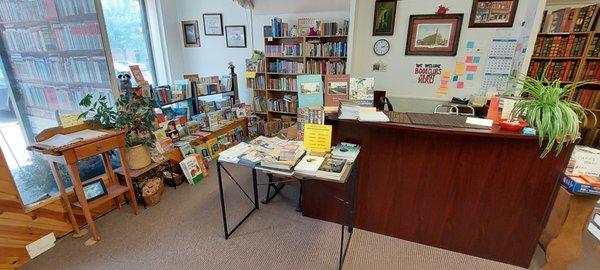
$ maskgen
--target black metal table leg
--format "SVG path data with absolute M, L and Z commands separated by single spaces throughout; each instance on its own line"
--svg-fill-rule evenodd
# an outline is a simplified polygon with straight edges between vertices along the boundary
M 252 170 L 253 180 L 253 185 L 254 199 L 253 201 L 246 192 L 239 184 L 235 179 L 219 161 L 217 161 L 217 169 L 218 179 L 220 198 L 222 213 L 224 233 L 225 239 L 228 239 L 237 229 L 241 225 L 246 221 L 255 210 L 259 209 L 258 192 L 258 187 L 255 169 Z M 223 169 L 231 179 L 253 204 L 254 206 L 246 215 L 240 222 L 235 225 L 231 231 L 228 230 L 226 213 L 224 196 L 223 183 L 222 178 L 221 169 Z
M 286 184 L 281 182 L 278 186 L 276 182 L 273 182 L 273 175 L 269 173 L 267 174 L 269 183 L 267 186 L 267 194 L 265 195 L 265 199 L 263 199 L 260 203 L 267 204 L 278 195 L 280 191 L 284 188 Z M 271 189 L 273 189 L 274 193 L 272 194 L 270 193 Z

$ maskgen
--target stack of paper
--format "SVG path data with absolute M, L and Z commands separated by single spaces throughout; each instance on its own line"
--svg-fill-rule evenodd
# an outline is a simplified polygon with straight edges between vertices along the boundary
M 360 112 L 361 107 L 355 102 L 347 100 L 340 100 L 339 107 L 339 112 L 338 119 L 351 119 L 353 120 L 358 119 Z
M 294 168 L 295 171 L 299 173 L 311 176 L 315 176 L 321 165 L 325 159 L 322 157 L 315 156 L 305 155 L 302 159 Z
M 356 144 L 341 142 L 332 150 L 331 154 L 333 158 L 344 159 L 348 161 L 349 162 L 354 162 L 356 159 L 360 151 L 360 146 Z
M 359 116 L 358 115 L 358 120 L 362 122 L 388 122 L 390 121 L 387 115 L 385 115 L 382 111 L 368 110 L 361 110 Z
M 108 134 L 105 132 L 94 130 L 86 129 L 80 131 L 68 134 L 57 134 L 50 138 L 46 140 L 38 143 L 41 145 L 52 147 L 60 147 L 77 142 L 90 139 L 96 138 Z
M 239 157 L 243 155 L 252 149 L 252 146 L 249 144 L 244 142 L 240 142 L 240 143 L 223 151 L 219 153 L 219 161 L 235 163 L 238 163 L 239 159 Z

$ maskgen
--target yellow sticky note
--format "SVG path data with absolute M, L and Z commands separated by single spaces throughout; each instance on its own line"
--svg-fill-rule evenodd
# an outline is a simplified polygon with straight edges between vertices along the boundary
M 443 73 L 443 77 L 449 77 L 447 78 L 451 77 L 451 72 L 449 71 L 444 71 Z
M 448 87 L 446 86 L 440 86 L 437 91 L 437 93 L 444 94 L 448 92 Z
M 459 76 L 463 75 L 465 72 L 466 68 L 464 63 L 456 63 L 455 70 L 455 74 Z
M 79 125 L 84 123 L 84 119 L 78 119 L 80 114 L 69 114 L 65 115 L 62 115 L 60 116 L 60 120 L 61 126 L 65 128 L 74 126 Z
M 324 153 L 330 151 L 331 147 L 332 129 L 331 125 L 308 124 L 308 123 L 304 125 L 304 145 L 305 149 L 312 151 Z
M 256 77 L 256 72 L 248 71 L 245 72 L 245 77 L 248 78 L 252 78 L 252 79 Z

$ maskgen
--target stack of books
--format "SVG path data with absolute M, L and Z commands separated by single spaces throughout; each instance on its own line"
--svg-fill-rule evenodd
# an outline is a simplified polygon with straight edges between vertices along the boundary
M 340 100 L 338 112 L 339 112 L 338 118 L 341 119 L 350 119 L 354 120 L 358 119 L 358 118 L 360 111 L 360 106 L 355 102 L 348 100 Z
M 325 158 L 323 162 L 317 171 L 315 176 L 319 178 L 337 181 L 341 181 L 341 180 L 346 178 L 346 176 L 349 172 L 351 165 L 350 167 L 349 163 L 345 161 L 347 160 L 329 157 Z
M 339 144 L 335 146 L 333 150 L 332 149 L 331 154 L 333 158 L 344 159 L 348 161 L 349 162 L 354 162 L 356 159 L 359 153 L 361 148 L 360 145 L 349 143 L 344 142 L 340 142 Z
M 324 157 L 305 155 L 302 159 L 294 168 L 295 172 L 297 172 L 304 175 L 312 176 L 316 176 L 317 172 L 321 166 L 325 159 Z

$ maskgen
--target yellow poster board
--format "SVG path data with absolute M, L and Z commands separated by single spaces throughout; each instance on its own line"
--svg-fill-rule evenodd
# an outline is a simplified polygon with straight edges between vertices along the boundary
M 60 115 L 60 123 L 63 128 L 71 127 L 74 126 L 79 125 L 84 123 L 84 119 L 83 118 L 79 119 L 79 113 L 75 114 Z
M 332 129 L 331 125 L 308 124 L 308 123 L 304 125 L 304 145 L 305 149 L 316 152 L 324 153 L 330 151 L 331 147 Z
M 254 79 L 256 76 L 256 72 L 248 71 L 245 72 L 245 77 L 247 78 Z

